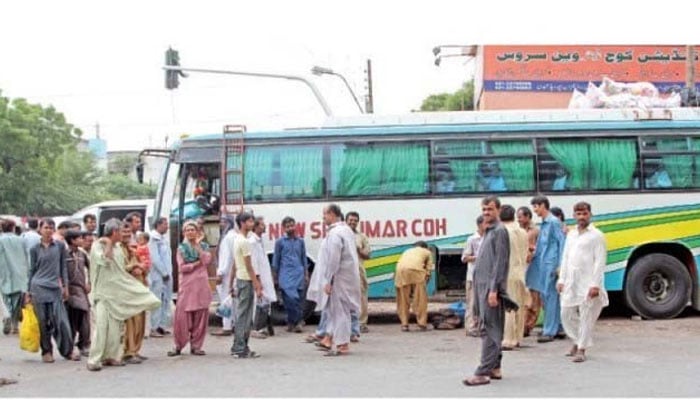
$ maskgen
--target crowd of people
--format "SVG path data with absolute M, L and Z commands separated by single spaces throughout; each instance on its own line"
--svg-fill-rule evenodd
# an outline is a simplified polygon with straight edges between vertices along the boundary
M 360 217 L 357 212 L 342 213 L 339 205 L 331 204 L 323 208 L 323 220 L 327 230 L 310 275 L 304 240 L 296 235 L 296 222 L 290 216 L 281 221 L 286 233 L 275 242 L 271 264 L 262 244 L 266 226 L 264 218 L 248 212 L 221 217 L 221 233 L 214 258 L 201 222 L 189 220 L 182 225 L 183 241 L 177 245 L 175 257 L 178 275 L 177 304 L 173 311 L 173 259 L 167 233 L 169 229 L 167 218 L 156 219 L 151 233 L 143 232 L 141 215 L 131 212 L 124 220 L 112 219 L 104 224 L 101 238 L 96 235 L 97 222 L 94 215 L 86 214 L 82 224 L 67 221 L 57 225 L 50 219 L 28 219 L 28 230 L 18 236 L 13 221 L 2 221 L 0 251 L 3 328 L 5 334 L 18 334 L 22 305 L 31 303 L 39 322 L 41 355 L 43 362 L 52 363 L 54 342 L 61 357 L 75 361 L 87 356 L 87 370 L 98 371 L 105 366 L 122 366 L 146 361 L 141 350 L 145 337 L 161 338 L 172 334 L 173 346 L 166 356 L 180 356 L 187 346 L 191 355 L 203 356 L 212 298 L 207 267 L 217 261 L 217 290 L 221 303 L 227 303 L 229 312 L 223 316 L 222 328 L 212 335 L 233 336 L 230 355 L 242 359 L 261 356 L 249 347 L 250 336 L 263 339 L 275 335 L 270 312 L 279 288 L 286 314 L 286 331 L 302 333 L 306 299 L 322 314 L 316 330 L 304 338 L 334 357 L 350 353 L 350 342 L 358 342 L 361 334 L 367 332 L 367 279 L 363 262 L 372 255 L 367 237 L 358 228 Z M 532 198 L 532 210 L 543 220 L 539 227 L 533 226 L 531 208 L 502 205 L 495 195 L 482 200 L 482 212 L 476 221 L 476 231 L 467 241 L 461 260 L 468 265 L 466 280 L 467 309 L 465 321 L 467 335 L 482 338 L 481 363 L 473 376 L 462 381 L 467 385 L 480 385 L 501 378 L 502 351 L 520 348 L 523 338 L 532 333 L 542 308 L 544 315 L 543 329 L 537 341 L 542 344 L 568 336 L 575 342 L 568 354 L 576 362 L 585 361 L 593 325 L 608 300 L 603 284 L 606 250 L 603 235 L 590 224 L 591 206 L 581 201 L 572 209 L 578 226 L 567 233 L 563 212 L 550 204 L 546 196 Z M 394 278 L 400 330 L 408 333 L 410 312 L 414 311 L 419 331 L 428 330 L 427 295 L 426 285 L 435 267 L 428 243 L 419 240 L 399 257 Z
M 131 212 L 123 220 L 113 219 L 104 222 L 101 237 L 97 237 L 96 215 L 86 214 L 82 224 L 66 220 L 57 226 L 52 219 L 28 219 L 28 230 L 18 235 L 14 221 L 1 220 L 0 251 L 3 329 L 6 335 L 19 334 L 22 306 L 31 304 L 39 323 L 41 358 L 46 363 L 54 363 L 54 343 L 60 355 L 67 360 L 78 361 L 87 356 L 87 370 L 98 371 L 105 367 L 141 363 L 148 358 L 140 354 L 144 339 L 172 335 L 174 347 L 166 355 L 179 356 L 188 345 L 191 355 L 203 356 L 212 296 L 207 268 L 215 261 L 200 221 L 187 220 L 182 225 L 183 242 L 178 244 L 175 256 L 178 275 L 177 305 L 173 308 L 173 259 L 167 234 L 169 227 L 167 218 L 156 219 L 152 232 L 143 232 L 141 214 Z M 274 334 L 270 305 L 277 300 L 276 284 L 280 290 L 287 317 L 287 332 L 302 333 L 305 299 L 314 301 L 322 315 L 318 330 L 304 339 L 328 351 L 328 355 L 348 354 L 350 341 L 357 342 L 361 333 L 367 332 L 367 284 L 362 261 L 370 256 L 367 237 L 358 231 L 359 213 L 351 212 L 345 217 L 336 204 L 323 209 L 323 218 L 328 230 L 311 277 L 303 239 L 296 235 L 294 218 L 288 217 L 282 222 L 287 233 L 275 243 L 272 265 L 268 261 L 263 242 L 266 225 L 263 217 L 247 212 L 221 218 L 222 233 L 218 246 L 217 290 L 221 301 L 229 298 L 231 312 L 223 321 L 222 329 L 211 334 L 234 337 L 230 352 L 235 358 L 255 358 L 260 355 L 249 348 L 249 337 L 265 338 Z
M 543 221 L 537 229 L 532 222 L 532 213 L 528 207 L 522 207 L 517 210 L 511 205 L 502 205 L 497 196 L 488 196 L 481 201 L 482 214 L 477 220 L 477 233 L 469 237 L 463 252 L 462 261 L 470 264 L 467 280 L 467 313 L 465 319 L 467 335 L 482 337 L 481 362 L 472 376 L 464 379 L 463 383 L 468 386 L 483 385 L 503 378 L 501 367 L 502 352 L 519 348 L 524 337 L 530 335 L 542 310 L 544 314 L 542 331 L 536 342 L 546 343 L 568 336 L 574 344 L 566 355 L 576 362 L 586 361 L 586 351 L 592 344 L 592 333 L 595 322 L 608 302 L 603 279 L 607 253 L 604 235 L 590 223 L 592 212 L 590 204 L 581 201 L 574 205 L 573 211 L 577 224 L 574 229 L 567 229 L 562 209 L 551 207 L 547 197 L 537 196 L 531 200 L 532 209 Z

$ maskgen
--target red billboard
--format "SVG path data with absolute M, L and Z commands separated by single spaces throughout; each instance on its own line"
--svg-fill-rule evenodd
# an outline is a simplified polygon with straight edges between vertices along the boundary
M 633 45 L 596 45 L 490 46 L 483 47 L 483 71 L 484 91 L 527 91 L 568 92 L 575 88 L 585 91 L 588 82 L 598 83 L 605 77 L 622 82 L 630 82 L 645 81 L 654 83 L 662 92 L 676 86 L 684 86 L 686 66 L 686 45 L 647 46 Z M 695 53 L 695 61 L 699 60 L 697 47 Z M 696 76 L 696 86 L 699 81 L 699 72 Z

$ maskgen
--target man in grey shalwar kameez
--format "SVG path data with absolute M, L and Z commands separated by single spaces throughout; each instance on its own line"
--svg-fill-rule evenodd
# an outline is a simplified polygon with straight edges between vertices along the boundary
M 348 353 L 351 333 L 351 312 L 359 312 L 361 289 L 359 276 L 357 272 L 359 265 L 359 260 L 355 243 L 355 234 L 342 220 L 342 213 L 338 205 L 332 204 L 324 209 L 323 218 L 325 223 L 329 228 L 327 235 L 322 244 L 319 256 L 318 263 L 322 265 L 323 274 L 320 278 L 323 291 L 327 296 L 319 296 L 319 300 L 323 305 L 323 309 L 327 318 L 327 331 L 331 339 L 331 347 L 326 355 L 333 356 Z
M 506 307 L 511 307 L 512 301 L 507 295 L 507 281 L 510 249 L 508 232 L 503 224 L 499 222 L 500 200 L 495 196 L 488 196 L 482 200 L 482 215 L 488 227 L 485 232 L 475 264 L 473 285 L 476 310 L 482 322 L 486 335 L 482 338 L 481 361 L 473 376 L 463 380 L 464 384 L 470 386 L 488 384 L 491 379 L 502 379 L 501 370 L 501 361 L 502 355 L 501 348 L 504 332 Z

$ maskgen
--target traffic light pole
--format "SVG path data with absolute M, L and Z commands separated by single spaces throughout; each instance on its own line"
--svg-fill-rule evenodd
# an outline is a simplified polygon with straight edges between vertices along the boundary
M 332 112 L 328 104 L 316 86 L 309 80 L 301 76 L 266 73 L 250 72 L 241 71 L 221 70 L 194 68 L 186 68 L 178 66 L 165 66 L 162 68 L 166 71 L 191 72 L 196 73 L 224 74 L 229 75 L 235 75 L 257 77 L 272 78 L 292 80 L 300 81 L 306 84 L 311 90 L 323 109 L 326 116 L 332 116 Z

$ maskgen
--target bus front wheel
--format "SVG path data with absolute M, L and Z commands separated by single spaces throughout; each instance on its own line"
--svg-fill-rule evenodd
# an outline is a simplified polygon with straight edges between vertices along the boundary
M 674 257 L 666 254 L 658 253 L 652 253 L 638 259 L 633 265 L 627 276 L 624 290 L 626 303 L 631 309 L 646 319 L 660 319 L 673 318 L 682 312 L 688 303 L 691 284 L 691 279 L 689 273 L 684 264 Z

